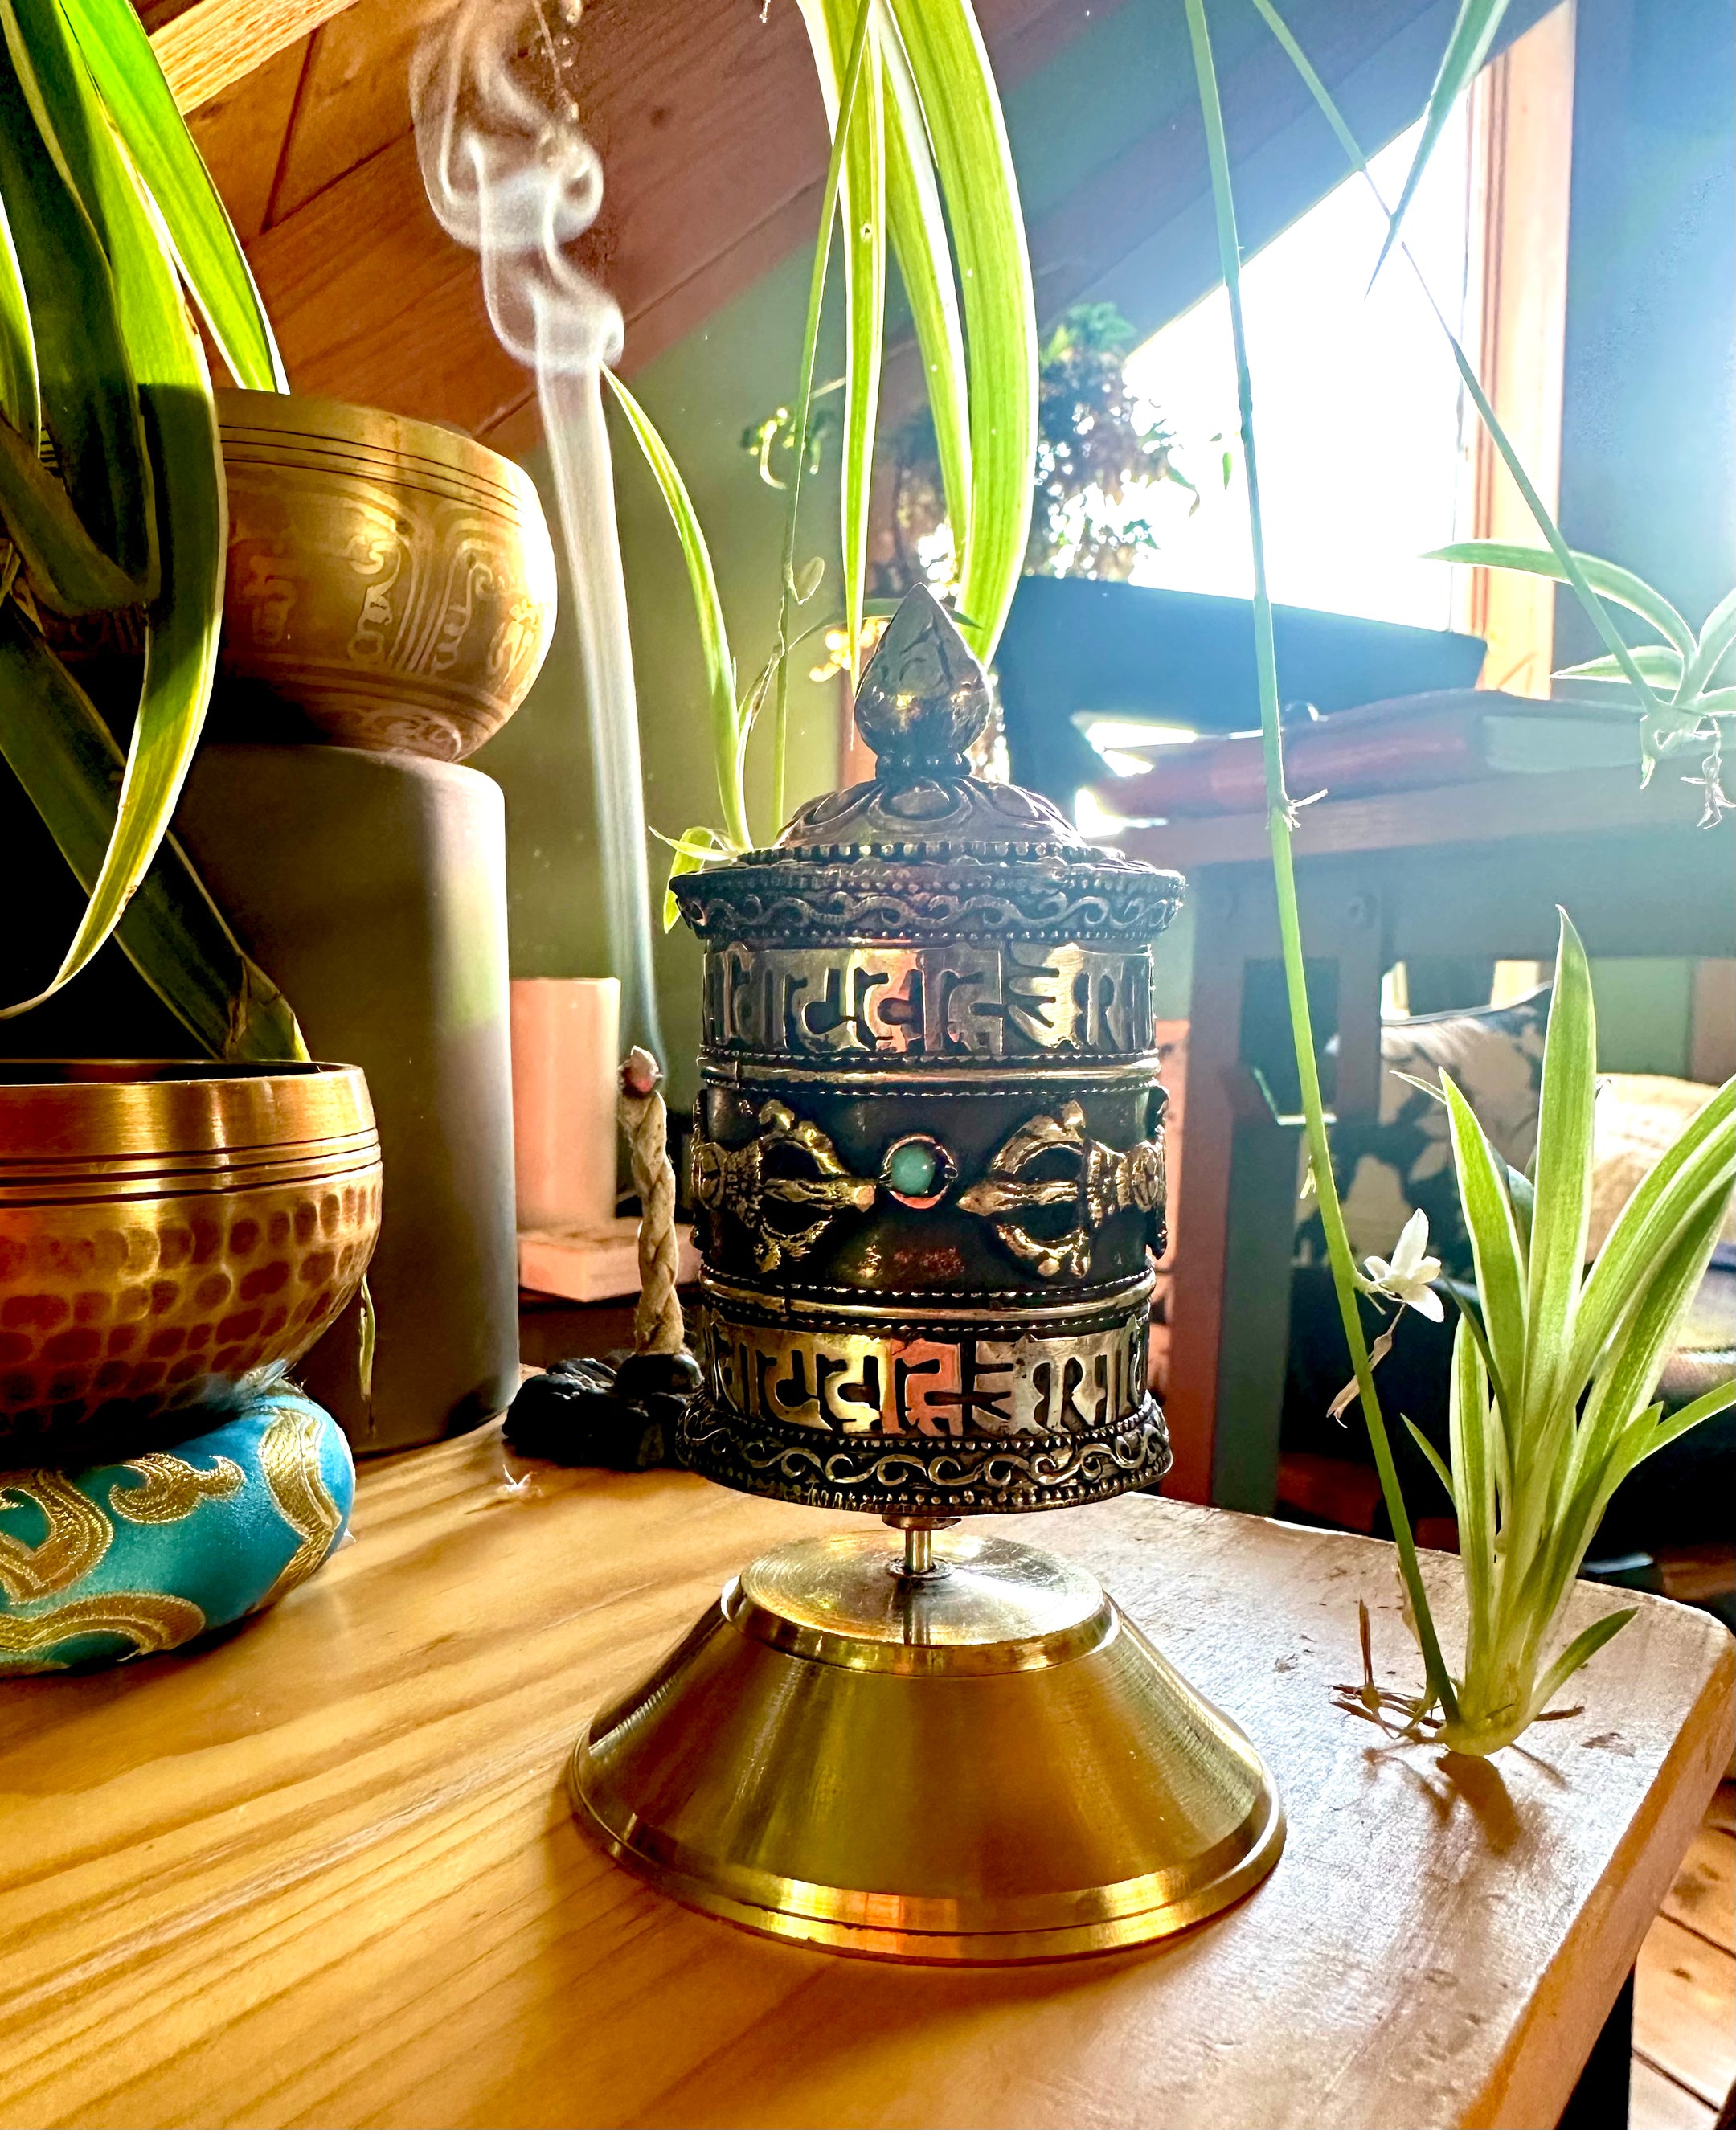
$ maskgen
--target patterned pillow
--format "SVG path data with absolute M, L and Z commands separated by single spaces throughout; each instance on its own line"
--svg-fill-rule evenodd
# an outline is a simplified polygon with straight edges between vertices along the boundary
M 1445 1110 L 1440 1101 L 1400 1075 L 1437 1086 L 1444 1069 L 1463 1092 L 1495 1148 L 1513 1168 L 1524 1169 L 1534 1153 L 1543 1055 L 1551 992 L 1548 985 L 1505 1006 L 1419 1017 L 1382 1026 L 1382 1074 L 1379 1119 L 1340 1123 L 1331 1132 L 1334 1172 L 1355 1256 L 1388 1255 L 1407 1217 L 1419 1206 L 1428 1215 L 1431 1250 L 1451 1276 L 1468 1279 L 1473 1273 L 1471 1254 L 1459 1206 Z M 1327 1253 L 1318 1211 L 1311 1197 L 1297 1204 L 1296 1262 L 1324 1264 Z

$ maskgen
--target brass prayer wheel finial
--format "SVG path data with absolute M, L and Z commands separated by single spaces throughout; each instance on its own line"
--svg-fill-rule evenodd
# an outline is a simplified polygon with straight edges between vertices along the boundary
M 862 676 L 853 708 L 856 728 L 880 760 L 880 775 L 918 767 L 939 767 L 960 774 L 966 769 L 967 751 L 987 725 L 992 705 L 985 675 L 951 617 L 925 587 L 918 586 L 902 600 Z

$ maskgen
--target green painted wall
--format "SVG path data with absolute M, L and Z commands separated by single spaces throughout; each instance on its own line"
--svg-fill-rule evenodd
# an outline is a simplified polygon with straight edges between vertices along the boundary
M 765 485 L 739 441 L 744 429 L 793 395 L 804 317 L 808 260 L 793 256 L 634 378 L 634 387 L 675 453 L 708 538 L 738 666 L 750 679 L 765 659 L 774 636 L 784 520 L 782 495 Z M 563 617 L 542 676 L 517 714 L 475 760 L 506 792 L 512 965 L 514 976 L 582 976 L 607 972 L 582 676 L 563 598 Z M 666 836 L 719 820 L 703 668 L 687 576 L 665 506 L 632 438 L 613 423 L 618 509 L 631 609 L 647 824 Z M 808 681 L 818 649 L 793 661 L 787 809 L 837 781 L 838 684 Z M 657 982 L 673 1101 L 693 1099 L 699 1020 L 699 948 L 680 927 L 656 943 Z M 801 556 L 835 547 L 838 490 L 825 473 L 804 486 Z M 751 754 L 750 822 L 756 838 L 772 837 L 769 730 Z M 525 461 L 553 514 L 546 451 L 540 448 Z M 652 845 L 653 886 L 660 900 L 667 854 Z

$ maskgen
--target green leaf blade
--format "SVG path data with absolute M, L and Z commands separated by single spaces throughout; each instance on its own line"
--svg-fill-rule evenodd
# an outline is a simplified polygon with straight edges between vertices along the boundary
M 949 238 L 925 123 L 897 26 L 887 16 L 881 35 L 885 92 L 888 233 L 913 319 L 933 421 L 942 489 L 951 523 L 961 533 L 968 523 L 971 500 L 968 369 Z
M 1669 601 L 1634 573 L 1598 556 L 1571 549 L 1567 552 L 1591 590 L 1646 618 L 1682 660 L 1691 658 L 1695 647 L 1694 635 L 1685 619 Z M 1480 538 L 1452 542 L 1421 558 L 1534 575 L 1571 582 L 1572 571 L 1552 547 L 1538 548 L 1521 543 Z
M 308 1054 L 294 1015 L 274 983 L 242 950 L 173 836 L 165 838 L 150 871 L 129 902 L 115 937 L 131 962 L 213 1058 L 267 1062 L 305 1058 Z M 0 751 L 87 893 L 94 886 L 112 838 L 123 757 L 107 726 L 79 686 L 10 601 L 0 608 Z
M 1009 144 L 980 31 L 966 0 L 888 0 L 928 125 L 934 161 L 957 254 L 968 362 L 971 503 L 960 539 L 958 610 L 961 627 L 980 658 L 992 658 L 1023 567 L 1033 501 L 1038 358 L 1031 270 Z
M 41 425 L 40 386 L 26 295 L 3 199 L 0 199 L 0 418 L 26 443 L 34 456 Z
M 141 21 L 128 0 L 59 0 L 101 97 L 135 166 L 145 174 L 181 272 L 236 383 L 253 389 L 286 391 L 289 386 L 281 357 L 253 276 L 232 224 L 183 118 Z
M 622 381 L 605 364 L 601 370 L 659 486 L 675 530 L 688 575 L 701 639 L 719 794 L 728 836 L 739 849 L 751 845 L 742 783 L 738 773 L 735 672 L 723 607 L 708 543 L 689 494 L 671 453 L 646 412 Z
M 93 223 L 112 265 L 116 313 L 130 356 L 155 497 L 160 585 L 146 613 L 146 650 L 141 690 L 111 840 L 83 919 L 45 998 L 79 973 L 112 933 L 161 844 L 199 738 L 214 676 L 222 616 L 227 532 L 227 498 L 215 409 L 203 349 L 188 316 L 166 233 L 116 137 L 81 58 L 64 37 L 55 0 L 0 0 L 28 29 L 42 92 L 70 168 L 81 178 Z
M 845 282 L 846 391 L 842 466 L 841 542 L 848 661 L 853 681 L 857 674 L 864 606 L 875 435 L 882 370 L 886 259 L 886 176 L 884 67 L 873 24 L 849 112 L 837 204 Z M 847 0 L 800 0 L 830 126 L 837 127 L 856 13 Z
M 1505 10 L 1507 0 L 1462 0 L 1425 108 L 1422 132 L 1397 203 L 1390 216 L 1388 232 L 1375 269 L 1376 276 L 1399 238 L 1401 225 L 1453 109 L 1481 69 Z
M 1595 1081 L 1595 1023 L 1588 964 L 1579 936 L 1563 911 L 1543 1068 L 1534 1179 L 1534 1206 L 1526 1302 L 1528 1363 L 1525 1379 L 1518 1390 L 1528 1426 L 1539 1424 L 1563 1396 L 1588 1230 Z
M 62 88 L 72 77 L 71 54 L 57 15 L 41 16 L 41 0 L 33 0 L 27 21 L 9 0 L 0 0 L 0 182 L 29 313 L 41 388 L 41 411 L 73 509 L 93 543 L 129 580 L 150 582 L 155 568 L 151 470 L 145 453 L 131 359 L 121 321 L 112 259 L 95 225 L 86 171 L 79 167 L 79 138 L 82 127 L 74 93 Z

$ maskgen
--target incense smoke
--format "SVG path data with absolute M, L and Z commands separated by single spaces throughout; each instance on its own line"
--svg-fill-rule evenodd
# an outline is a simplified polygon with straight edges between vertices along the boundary
M 603 173 L 562 81 L 581 0 L 553 0 L 562 13 L 551 24 L 543 0 L 525 14 L 489 0 L 467 0 L 419 41 L 411 67 L 411 102 L 420 168 L 432 209 L 449 234 L 480 254 L 487 310 L 501 344 L 534 370 L 546 442 L 551 456 L 584 677 L 596 786 L 605 924 L 613 970 L 622 981 L 622 1037 L 663 1052 L 652 978 L 650 897 L 632 652 L 599 369 L 619 358 L 624 331 L 618 306 L 562 250 L 593 224 L 601 203 Z M 528 79 L 533 55 L 547 87 Z

